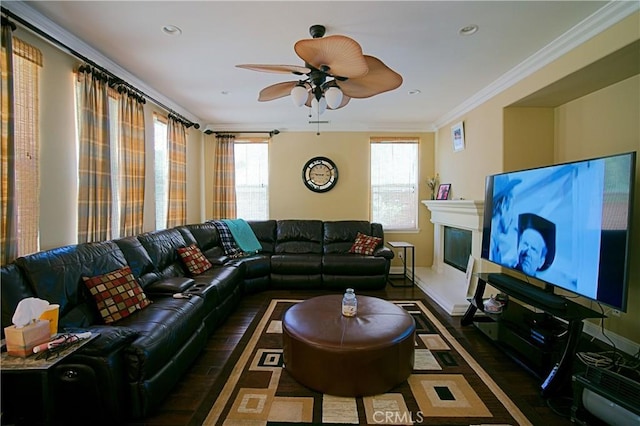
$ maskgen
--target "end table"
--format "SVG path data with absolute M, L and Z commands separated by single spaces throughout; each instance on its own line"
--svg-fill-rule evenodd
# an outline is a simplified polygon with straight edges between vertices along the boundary
M 40 358 L 33 354 L 25 358 L 9 356 L 7 352 L 2 352 L 0 356 L 0 371 L 3 377 L 6 375 L 25 374 L 35 374 L 39 376 L 40 380 L 40 390 L 42 394 L 42 423 L 46 425 L 52 424 L 54 420 L 53 415 L 54 410 L 50 386 L 50 374 L 52 367 L 56 365 L 85 345 L 92 341 L 100 335 L 100 333 L 92 333 L 91 337 L 83 339 L 68 347 L 61 350 L 54 356 L 48 358 L 44 357 Z M 34 398 L 34 405 L 38 401 Z M 38 395 L 35 389 L 33 394 Z M 3 384 L 3 391 L 7 391 L 5 390 Z
M 401 241 L 391 241 L 386 244 L 393 249 L 403 249 L 403 255 L 402 259 L 403 263 L 403 271 L 404 285 L 394 285 L 391 281 L 389 282 L 392 286 L 397 287 L 413 287 L 415 283 L 415 248 L 413 244 L 407 242 Z M 411 279 L 407 275 L 407 249 L 410 249 L 411 253 Z M 407 281 L 410 281 L 410 285 L 406 285 Z

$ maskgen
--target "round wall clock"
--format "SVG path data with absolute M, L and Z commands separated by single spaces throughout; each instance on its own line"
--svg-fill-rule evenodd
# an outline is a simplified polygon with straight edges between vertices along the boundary
M 302 170 L 302 178 L 305 185 L 311 190 L 315 192 L 326 192 L 333 188 L 337 182 L 338 178 L 338 171 L 337 167 L 333 161 L 325 157 L 314 157 L 305 164 Z

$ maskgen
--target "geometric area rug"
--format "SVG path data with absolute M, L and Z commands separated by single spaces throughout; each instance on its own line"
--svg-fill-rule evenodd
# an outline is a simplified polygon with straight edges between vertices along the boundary
M 340 397 L 324 394 L 308 389 L 291 378 L 283 365 L 282 346 L 282 317 L 287 308 L 302 301 L 291 299 L 272 299 L 262 315 L 258 314 L 227 364 L 228 374 L 224 374 L 208 396 L 211 408 L 201 421 L 203 425 L 345 424 L 428 425 L 531 425 L 530 421 L 521 410 L 492 379 L 421 300 L 392 301 L 412 315 L 416 323 L 415 359 L 413 372 L 407 380 L 384 394 L 362 397 Z

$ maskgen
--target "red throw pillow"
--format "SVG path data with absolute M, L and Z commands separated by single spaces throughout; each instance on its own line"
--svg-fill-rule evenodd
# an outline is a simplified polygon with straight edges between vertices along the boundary
M 92 277 L 83 277 L 84 282 L 96 302 L 98 310 L 105 323 L 111 323 L 117 321 L 130 315 L 135 311 L 143 309 L 151 303 L 134 277 L 129 266 L 103 275 Z
M 349 251 L 351 253 L 361 254 L 368 255 L 372 255 L 377 247 L 382 242 L 382 238 L 370 236 L 358 232 L 356 239 Z
M 204 272 L 212 267 L 212 265 L 209 261 L 203 254 L 199 248 L 194 244 L 187 247 L 178 248 L 177 251 L 183 262 L 185 266 L 188 270 L 191 275 L 196 275 L 200 274 Z

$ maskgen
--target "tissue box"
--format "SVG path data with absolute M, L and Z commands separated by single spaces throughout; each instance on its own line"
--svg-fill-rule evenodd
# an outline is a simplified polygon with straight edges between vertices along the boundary
M 4 328 L 7 351 L 8 355 L 26 357 L 33 354 L 33 348 L 37 345 L 50 341 L 50 334 L 49 321 L 45 320 L 40 320 L 18 329 L 15 325 Z

